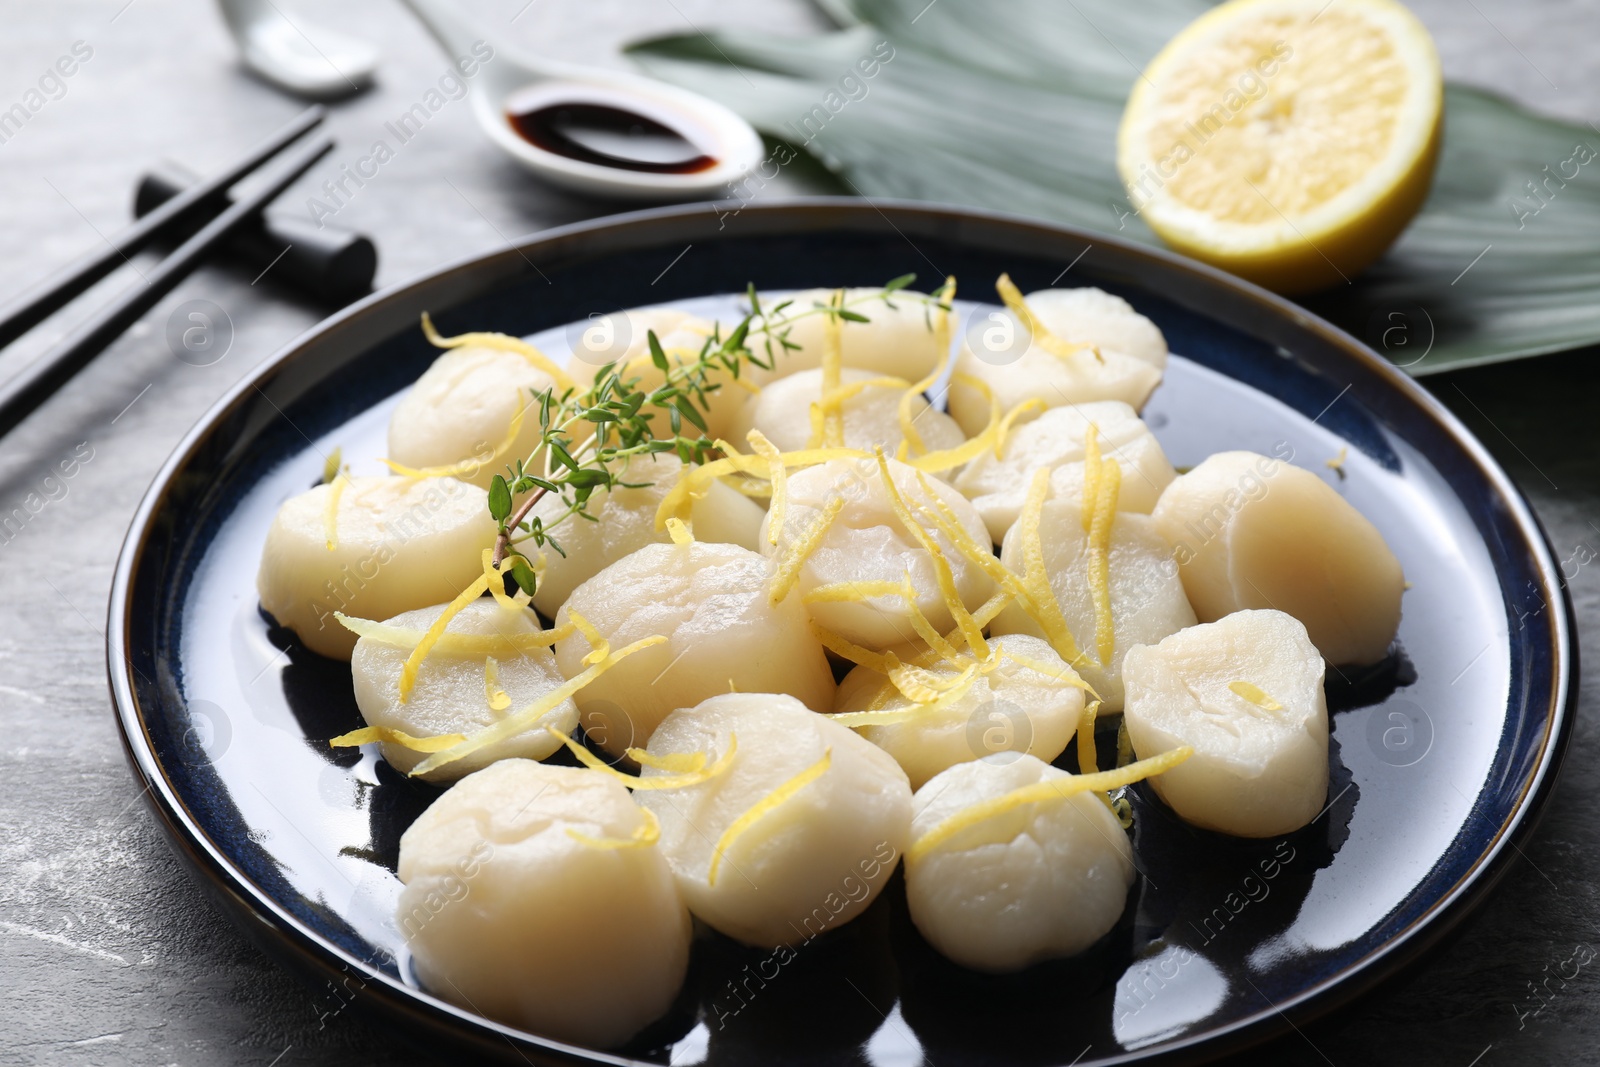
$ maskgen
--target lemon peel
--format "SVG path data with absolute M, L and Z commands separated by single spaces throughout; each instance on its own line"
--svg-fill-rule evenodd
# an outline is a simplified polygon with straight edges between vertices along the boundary
M 1088 581 L 1095 613 L 1095 635 L 1097 656 L 1102 665 L 1110 663 L 1115 644 L 1109 581 L 1110 542 L 1120 488 L 1121 470 L 1116 460 L 1103 460 L 1099 448 L 1097 427 L 1091 424 L 1085 439 L 1085 481 L 1082 506 L 1082 524 L 1087 537 Z
M 904 460 L 910 466 L 927 473 L 941 473 L 958 467 L 976 458 L 993 447 L 998 437 L 1000 427 L 1004 421 L 998 399 L 987 383 L 962 371 L 952 375 L 952 383 L 962 385 L 982 394 L 989 403 L 989 416 L 984 429 L 958 446 L 950 449 L 940 450 Z M 1028 400 L 1023 406 L 1040 402 Z
M 1029 615 L 1041 626 L 1054 649 L 1069 665 L 1076 665 L 1085 659 L 1066 622 L 1049 581 L 1048 571 L 1044 561 L 1040 528 L 1043 504 L 1050 493 L 1050 470 L 1042 468 L 1035 472 L 1017 522 L 1019 543 L 1023 551 L 1024 573 L 1020 581 L 1024 595 L 1018 598 Z
M 431 753 L 442 751 L 465 740 L 464 734 L 451 734 L 422 737 L 413 736 L 400 730 L 387 727 L 368 726 L 334 737 L 328 742 L 331 747 L 356 747 L 369 743 L 380 742 L 397 744 L 412 751 Z
M 907 862 L 917 862 L 968 828 L 1026 805 L 1045 803 L 1068 798 L 1083 792 L 1105 792 L 1125 786 L 1168 770 L 1186 760 L 1194 751 L 1188 746 L 1180 746 L 1163 754 L 1113 770 L 1045 780 L 978 803 L 952 815 L 913 842 L 906 851 Z
M 706 767 L 707 759 L 705 752 L 677 753 L 654 755 L 644 749 L 631 747 L 625 750 L 626 757 L 644 767 L 680 774 L 698 772 Z
M 675 517 L 667 519 L 666 530 L 674 544 L 682 547 L 694 543 L 694 537 L 690 525 L 682 520 Z
M 1094 734 L 1099 705 L 1098 699 L 1086 702 L 1080 714 L 1076 735 L 1078 760 L 1080 773 L 1086 775 L 1096 773 L 1098 769 L 1096 745 Z
M 543 354 L 540 350 L 522 339 L 495 332 L 470 332 L 446 338 L 438 333 L 428 313 L 424 312 L 421 318 L 422 330 L 428 341 L 439 348 L 454 348 L 468 346 L 479 346 L 521 355 L 531 364 L 548 375 L 563 389 L 573 388 L 576 383 L 566 370 Z
M 955 586 L 954 575 L 943 549 L 928 531 L 917 522 L 895 484 L 885 456 L 881 447 L 875 450 L 875 458 L 892 512 L 904 528 L 930 556 L 935 572 L 939 592 L 957 625 L 967 637 L 969 643 L 982 644 L 981 629 L 975 626 Z M 923 480 L 920 487 L 939 504 L 943 503 Z
M 807 604 L 822 603 L 855 602 L 883 597 L 898 597 L 902 591 L 901 584 L 886 580 L 861 579 L 837 582 L 815 587 L 802 596 L 802 602 Z
M 642 649 L 666 642 L 666 637 L 655 635 L 633 643 L 615 652 L 604 661 L 589 668 L 522 709 L 471 735 L 458 745 L 430 756 L 411 771 L 410 776 L 419 776 L 472 754 L 485 747 L 510 738 L 534 726 L 576 693 L 613 666 Z
M 822 392 L 825 397 L 839 389 L 842 373 L 842 321 L 839 315 L 830 313 L 824 316 L 824 348 L 821 358 L 822 380 Z M 822 408 L 821 444 L 831 446 L 843 446 L 843 412 L 838 405 Z M 830 302 L 833 307 L 843 307 L 844 290 L 836 290 Z
M 908 572 L 903 578 L 900 594 L 907 606 L 910 621 L 918 634 L 928 645 L 931 650 L 942 659 L 953 660 L 959 655 L 953 644 L 932 625 L 917 603 L 917 595 Z M 959 626 L 953 633 L 960 634 L 961 630 Z
M 569 611 L 569 620 L 578 633 L 580 633 L 591 646 L 591 651 L 582 659 L 582 665 L 587 667 L 603 661 L 610 655 L 610 643 L 590 621 L 576 611 Z
M 451 601 L 426 631 L 403 665 L 399 681 L 399 699 L 401 703 L 406 703 L 415 684 L 417 674 L 423 662 L 444 633 L 451 620 L 470 603 L 483 595 L 488 586 L 488 579 L 481 575 Z
M 747 440 L 756 454 L 767 461 L 770 502 L 769 509 L 768 540 L 771 545 L 777 545 L 787 511 L 787 473 L 780 450 L 758 430 L 752 429 L 747 435 Z
M 860 646 L 812 621 L 808 624 L 813 634 L 824 647 L 844 659 L 862 666 L 867 666 L 885 675 L 901 662 L 894 653 L 880 653 Z
M 496 567 L 493 557 L 493 550 L 487 548 L 482 551 L 481 558 L 483 574 L 487 589 L 501 607 L 510 610 L 520 610 L 525 606 L 505 592 L 502 572 Z
M 828 747 L 819 761 L 786 781 L 735 819 L 718 839 L 713 849 L 707 876 L 708 885 L 714 886 L 722 857 L 731 845 L 755 824 L 785 803 L 804 788 L 825 774 L 831 765 L 832 747 Z
M 769 600 L 774 605 L 782 601 L 794 586 L 806 561 L 822 541 L 827 532 L 842 510 L 845 503 L 843 496 L 835 495 L 830 498 L 817 518 L 780 557 L 778 569 L 769 589 Z M 774 520 L 772 530 L 777 531 L 777 524 Z
M 1261 689 L 1248 681 L 1237 680 L 1229 683 L 1228 688 L 1234 693 L 1254 706 L 1270 712 L 1284 711 L 1284 706 Z
M 1005 272 L 996 280 L 996 290 L 1005 305 L 1029 331 L 1035 344 L 1060 359 L 1067 359 L 1083 351 L 1091 351 L 1097 360 L 1103 363 L 1104 359 L 1098 348 L 1090 344 L 1069 342 L 1051 333 L 1031 310 L 1022 294 Z
M 329 484 L 328 498 L 324 513 L 325 548 L 331 552 L 337 549 L 337 525 L 339 504 L 344 490 L 349 482 L 348 476 L 340 471 Z
M 688 518 L 693 501 L 708 491 L 711 482 L 732 474 L 761 475 L 769 470 L 767 462 L 759 457 L 742 454 L 730 443 L 720 439 L 714 442 L 716 448 L 725 454 L 722 458 L 699 466 L 680 477 L 658 506 L 655 522 L 655 529 L 664 531 L 666 519 L 670 517 Z M 840 447 L 802 450 L 780 454 L 785 469 L 819 464 L 837 459 L 865 459 L 868 453 Z
M 727 750 L 713 763 L 707 767 L 703 763 L 695 770 L 647 778 L 628 774 L 613 767 L 565 733 L 553 727 L 546 727 L 584 766 L 603 773 L 632 791 L 658 791 L 685 788 L 703 783 L 721 775 L 731 767 L 737 752 L 737 736 L 730 733 Z
M 516 634 L 462 634 L 445 632 L 435 643 L 434 650 L 442 654 L 464 656 L 487 655 L 519 655 L 531 650 L 548 647 L 577 631 L 570 623 L 552 629 Z M 425 635 L 425 631 L 347 616 L 335 611 L 335 618 L 343 626 L 361 637 L 386 646 L 406 651 L 416 648 Z
M 908 446 L 920 453 L 927 453 L 926 444 L 915 427 L 915 419 L 912 413 L 914 399 L 935 385 L 949 367 L 951 346 L 948 303 L 954 299 L 957 279 L 951 274 L 945 281 L 947 295 L 937 308 L 934 324 L 936 350 L 940 353 L 938 361 L 928 375 L 906 388 L 897 405 L 897 415 L 903 440 L 900 449 L 902 455 L 908 452 Z
M 910 385 L 906 380 L 892 376 L 881 376 L 842 384 L 825 391 L 817 401 L 811 403 L 809 407 L 810 433 L 806 447 L 819 447 L 828 443 L 843 445 L 843 433 L 844 403 L 870 388 L 906 389 Z M 829 442 L 827 429 L 830 417 L 836 419 L 839 426 L 839 435 L 836 441 Z
M 523 405 L 513 415 L 506 434 L 489 455 L 481 459 L 475 457 L 452 464 L 417 468 L 411 467 L 386 458 L 379 460 L 396 475 L 416 479 L 435 477 L 469 478 L 476 475 L 481 468 L 509 454 L 514 447 L 521 433 L 528 405 Z
M 485 658 L 484 680 L 486 701 L 491 711 L 502 712 L 511 705 L 510 695 L 500 686 L 498 661 L 491 655 Z
M 659 841 L 661 829 L 659 821 L 649 809 L 640 808 L 641 813 L 645 816 L 645 821 L 628 838 L 596 837 L 584 834 L 572 827 L 567 827 L 566 832 L 569 837 L 588 848 L 604 851 L 650 847 Z

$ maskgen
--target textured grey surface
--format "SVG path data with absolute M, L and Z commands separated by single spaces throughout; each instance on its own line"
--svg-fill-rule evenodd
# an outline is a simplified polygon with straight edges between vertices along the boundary
M 115 553 L 140 494 L 180 436 L 235 379 L 322 315 L 241 272 L 209 267 L 184 284 L 94 367 L 0 445 L 0 510 L 38 508 L 18 533 L 0 533 L 0 1059 L 45 1064 L 333 1064 L 433 1062 L 406 1041 L 355 1019 L 331 993 L 306 989 L 250 948 L 181 872 L 137 793 L 117 738 L 102 668 L 105 603 Z M 94 54 L 0 151 L 0 292 L 14 292 L 124 223 L 134 174 L 164 156 L 204 171 L 225 162 L 299 107 L 243 73 L 205 0 L 57 0 L 14 10 L 0 41 L 0 111 L 10 106 L 80 39 Z M 1596 744 L 1589 718 L 1600 692 L 1585 686 L 1574 750 L 1546 820 L 1482 912 L 1425 964 L 1339 1016 L 1271 1046 L 1261 1063 L 1600 1063 L 1600 975 L 1592 962 L 1572 976 L 1574 951 L 1600 939 L 1600 831 L 1595 830 Z M 1428 379 L 1428 384 L 1478 432 L 1531 497 L 1569 571 L 1587 656 L 1600 618 L 1600 561 L 1579 565 L 1600 549 L 1600 467 L 1591 405 L 1598 376 L 1590 352 Z M 464 103 L 450 103 L 336 217 L 378 238 L 381 284 L 502 243 L 511 236 L 608 210 L 536 187 L 478 137 Z M 1437 35 L 1450 76 L 1503 90 L 1536 107 L 1584 121 L 1600 116 L 1600 7 L 1587 0 L 1429 0 L 1413 4 Z M 821 24 L 802 0 L 723 5 L 710 0 L 478 0 L 481 17 L 530 47 L 600 61 L 625 37 L 739 23 L 801 33 Z M 386 121 L 418 100 L 444 70 L 445 62 L 393 1 L 352 0 L 315 15 L 381 43 L 386 57 L 377 88 L 335 108 L 330 124 L 342 145 L 307 185 L 362 154 Z M 177 361 L 164 339 L 172 310 L 197 297 L 222 306 L 235 330 L 228 356 L 205 368 Z M 71 309 L 0 358 L 0 373 L 10 373 L 74 320 Z M 96 292 L 138 283 L 129 270 Z M 302 212 L 311 187 L 284 200 Z

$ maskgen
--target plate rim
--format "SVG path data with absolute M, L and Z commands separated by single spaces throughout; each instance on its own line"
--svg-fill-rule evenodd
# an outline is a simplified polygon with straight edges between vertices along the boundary
M 1103 245 L 1167 271 L 1176 271 L 1237 294 L 1279 319 L 1314 334 L 1371 373 L 1437 424 L 1483 477 L 1530 548 L 1545 601 L 1563 609 L 1548 612 L 1552 690 L 1538 759 L 1524 780 L 1514 808 L 1467 870 L 1419 915 L 1372 951 L 1287 999 L 1229 1023 L 1149 1050 L 1132 1050 L 1099 1061 L 1105 1063 L 1204 1061 L 1260 1043 L 1350 1004 L 1419 960 L 1481 904 L 1535 828 L 1557 780 L 1576 717 L 1578 667 L 1575 612 L 1546 533 L 1528 501 L 1479 439 L 1437 398 L 1357 338 L 1287 299 L 1207 265 L 1159 248 L 1028 216 L 914 200 L 807 196 L 741 204 L 739 215 L 768 221 L 760 236 L 847 230 L 839 223 L 852 216 L 899 230 L 893 216 L 919 216 L 933 223 L 991 225 Z M 108 679 L 125 756 L 145 788 L 142 794 L 203 890 L 256 945 L 293 970 L 333 979 L 356 970 L 368 978 L 352 1001 L 383 1016 L 427 1029 L 429 1039 L 470 1045 L 489 1055 L 535 1053 L 559 1063 L 646 1064 L 642 1061 L 563 1043 L 485 1018 L 379 973 L 302 923 L 231 862 L 182 803 L 154 750 L 136 694 L 131 648 L 133 580 L 149 546 L 153 521 L 196 450 L 221 420 L 286 367 L 306 344 L 458 274 L 517 258 L 538 269 L 528 253 L 720 212 L 713 202 L 650 208 L 589 219 L 528 234 L 492 251 L 469 254 L 375 292 L 308 327 L 240 377 L 184 434 L 144 492 L 118 553 L 110 590 L 106 634 Z M 820 226 L 804 224 L 813 213 L 836 216 Z

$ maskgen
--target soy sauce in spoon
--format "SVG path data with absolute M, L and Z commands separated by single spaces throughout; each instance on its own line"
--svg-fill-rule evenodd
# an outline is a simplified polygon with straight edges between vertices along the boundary
M 714 166 L 719 162 L 679 131 L 651 117 L 619 107 L 587 102 L 566 102 L 542 105 L 528 110 L 507 110 L 507 121 L 522 138 L 540 149 L 583 162 L 638 172 L 684 174 L 701 172 Z

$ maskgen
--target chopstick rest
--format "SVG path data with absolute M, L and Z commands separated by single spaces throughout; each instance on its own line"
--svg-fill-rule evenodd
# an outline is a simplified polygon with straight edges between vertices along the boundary
M 378 256 L 373 242 L 365 236 L 334 225 L 315 226 L 310 220 L 279 212 L 265 212 L 238 228 L 222 247 L 226 253 L 245 267 L 252 278 L 266 277 L 285 284 L 322 303 L 341 306 L 371 292 Z M 141 177 L 134 194 L 134 217 L 141 218 L 200 181 L 199 177 L 177 163 L 164 162 Z M 173 244 L 197 230 L 205 219 L 196 219 L 193 224 L 175 234 Z M 219 212 L 232 201 L 225 193 L 212 203 Z

